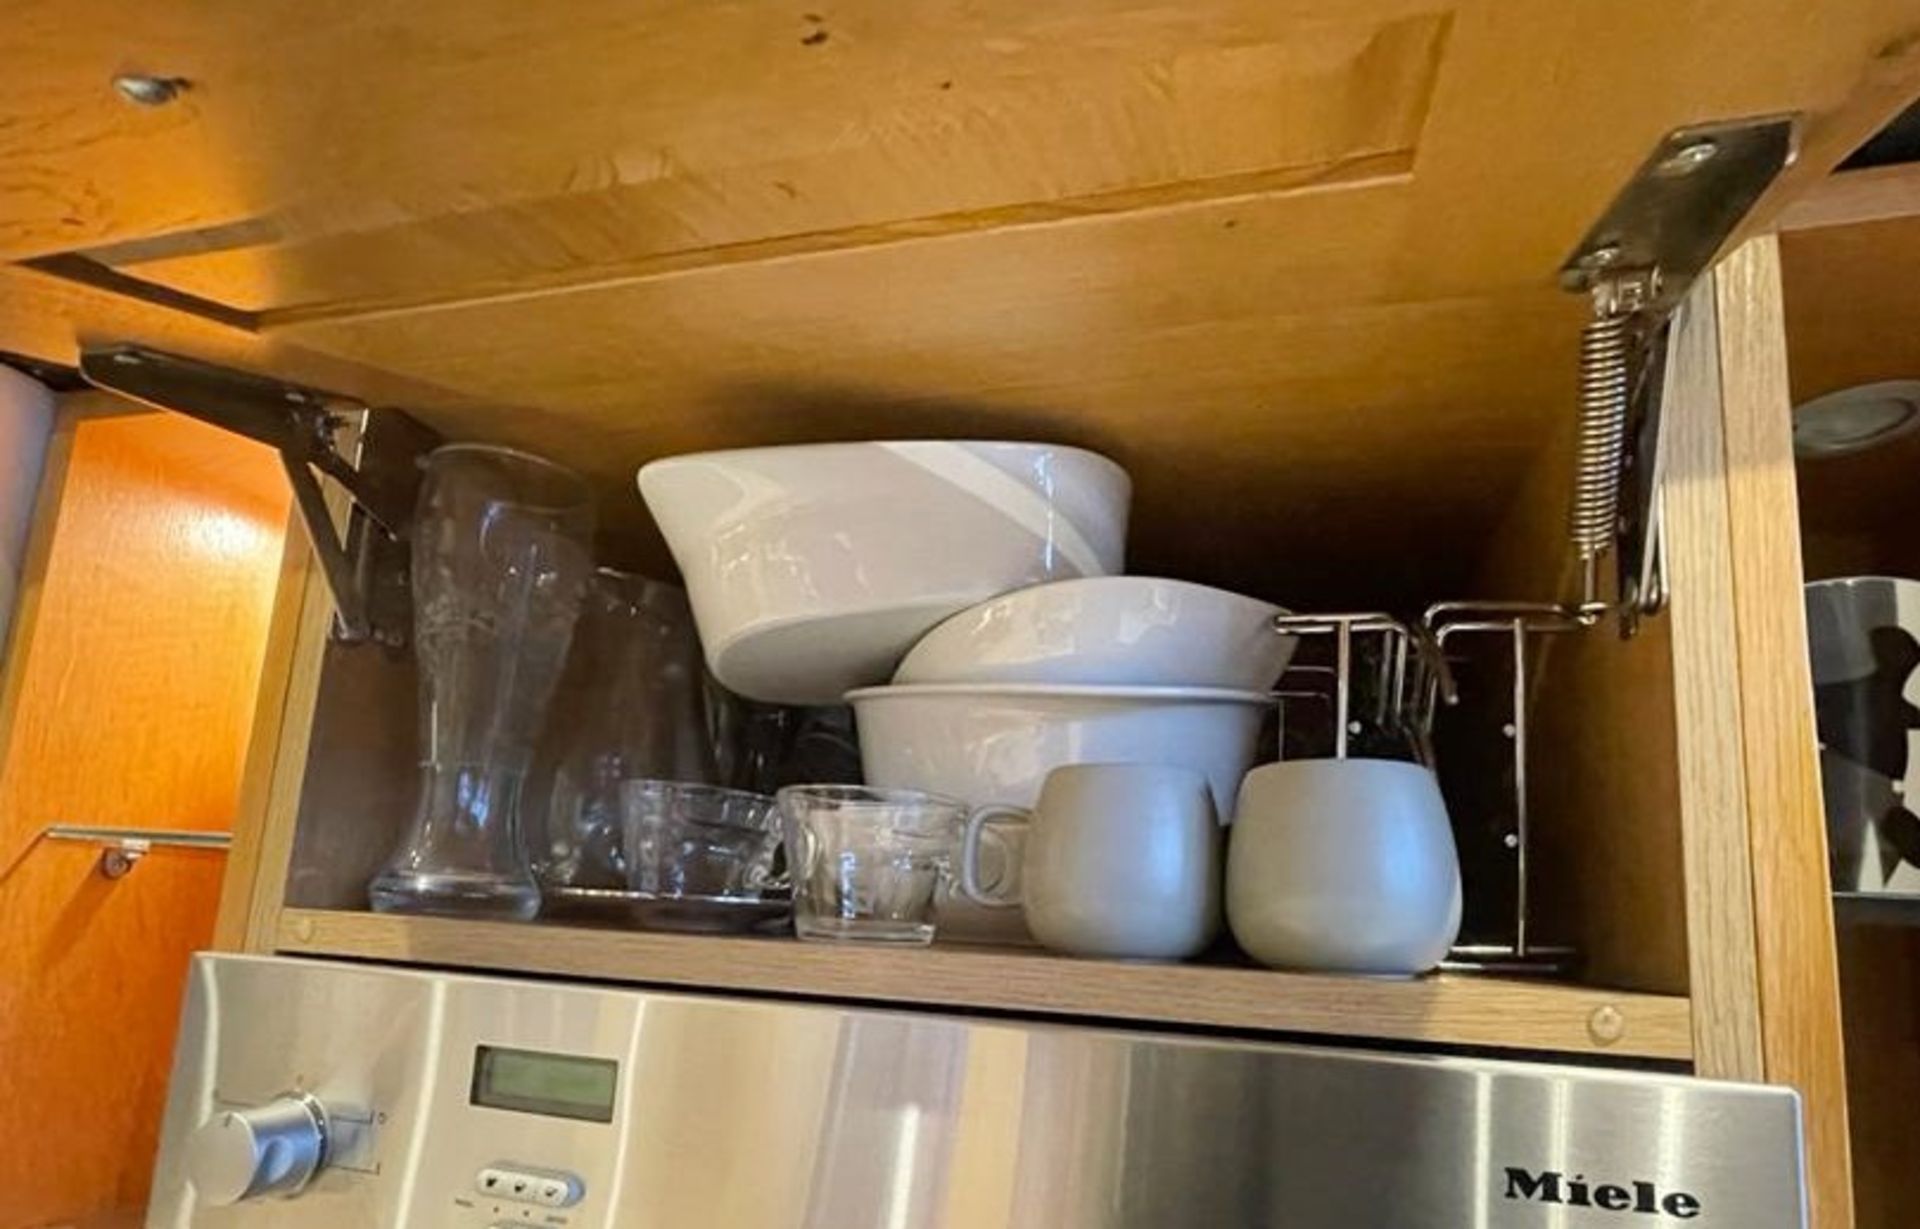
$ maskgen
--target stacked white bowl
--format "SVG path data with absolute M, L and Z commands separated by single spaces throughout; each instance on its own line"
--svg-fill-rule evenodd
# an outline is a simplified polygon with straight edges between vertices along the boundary
M 1227 818 L 1241 779 L 1251 765 L 1271 691 L 1295 644 L 1272 629 L 1279 606 L 1176 579 L 1120 576 L 1051 582 L 1007 593 L 950 617 L 924 636 L 903 659 L 891 685 L 850 692 L 860 729 L 863 764 L 870 784 L 920 787 L 983 804 L 1032 805 L 1048 772 L 1069 763 L 1162 763 L 1194 768 L 1209 779 L 1221 817 Z

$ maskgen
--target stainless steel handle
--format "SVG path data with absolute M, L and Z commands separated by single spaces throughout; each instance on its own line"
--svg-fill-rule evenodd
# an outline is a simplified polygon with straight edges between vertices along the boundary
M 102 876 L 111 879 L 123 878 L 155 846 L 208 849 L 224 852 L 230 848 L 232 836 L 226 832 L 185 829 L 159 829 L 61 824 L 48 826 L 38 836 L 44 839 L 93 842 L 104 846 L 99 866 Z

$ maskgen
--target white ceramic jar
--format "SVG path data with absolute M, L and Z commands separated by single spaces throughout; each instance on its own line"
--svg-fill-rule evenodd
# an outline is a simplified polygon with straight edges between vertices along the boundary
M 1435 968 L 1455 941 L 1461 921 L 1462 897 L 1458 857 L 1448 816 L 1433 772 L 1419 764 L 1373 759 L 1316 759 L 1268 764 L 1248 774 L 1241 790 L 1227 858 L 1227 914 L 1233 936 L 1254 959 L 1276 968 L 1382 975 L 1415 975 Z

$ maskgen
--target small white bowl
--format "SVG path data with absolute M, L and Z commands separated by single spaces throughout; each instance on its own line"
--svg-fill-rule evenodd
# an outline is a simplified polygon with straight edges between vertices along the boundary
M 1050 580 L 1117 572 L 1122 568 L 1130 484 L 1124 469 L 1099 454 L 1059 445 L 965 441 L 906 441 L 759 448 L 667 458 L 641 468 L 637 483 L 683 575 L 710 669 L 726 687 L 755 700 L 793 704 L 835 703 L 846 689 L 887 681 L 905 652 L 929 629 L 959 610 L 1010 590 Z
M 1272 624 L 1282 607 L 1226 591 L 1177 580 L 1128 575 L 1055 581 L 1005 594 L 952 616 L 927 633 L 904 658 L 894 676 L 895 684 L 958 683 L 1021 683 L 1193 687 L 1266 690 L 1276 683 L 1296 647 L 1296 638 L 1275 633 Z
M 959 797 L 974 806 L 995 803 L 1031 808 L 1049 771 L 1077 763 L 1148 763 L 1188 767 L 1207 776 L 1222 821 L 1229 817 L 1240 783 L 1255 758 L 1261 725 L 1274 700 L 1264 692 L 1201 688 L 930 684 L 868 688 L 846 695 L 854 708 L 866 781 L 875 787 L 919 789 Z

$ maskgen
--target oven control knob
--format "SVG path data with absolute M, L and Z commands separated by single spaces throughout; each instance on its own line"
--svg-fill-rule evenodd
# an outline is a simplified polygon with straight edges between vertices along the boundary
M 296 1195 L 328 1162 L 329 1124 L 326 1109 L 317 1098 L 297 1092 L 255 1108 L 218 1112 L 197 1129 L 190 1144 L 188 1163 L 189 1176 L 200 1202 L 224 1206 L 264 1195 Z

